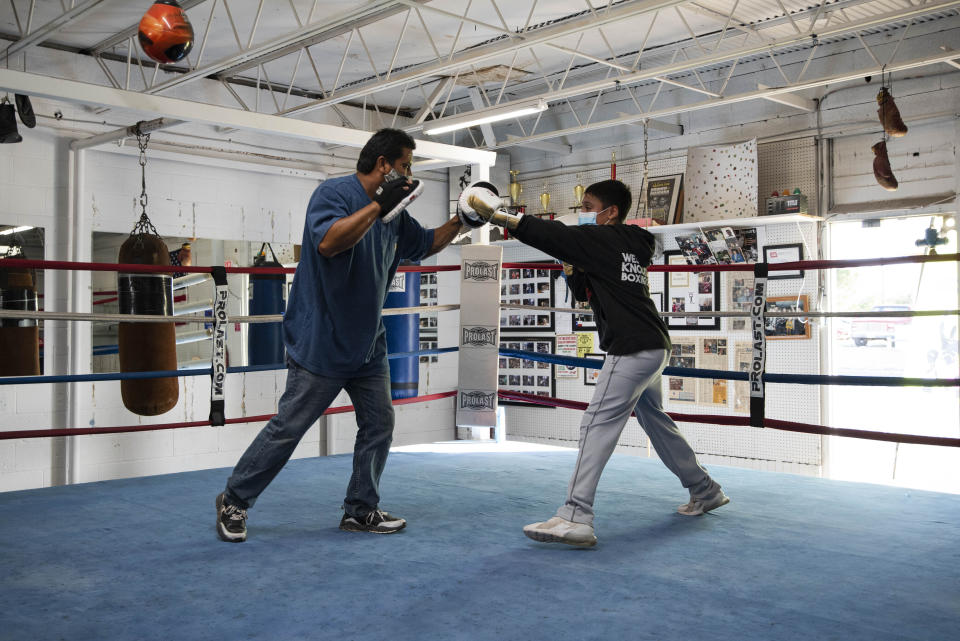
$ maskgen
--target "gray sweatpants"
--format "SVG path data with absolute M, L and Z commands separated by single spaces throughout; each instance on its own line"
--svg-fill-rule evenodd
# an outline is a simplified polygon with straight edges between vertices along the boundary
M 689 491 L 691 497 L 702 498 L 714 495 L 721 488 L 699 464 L 691 447 L 662 407 L 661 373 L 667 363 L 669 353 L 665 350 L 647 350 L 622 356 L 608 355 L 600 373 L 593 397 L 581 420 L 578 460 L 570 483 L 566 502 L 556 515 L 574 522 L 592 524 L 594 516 L 593 505 L 597 486 L 602 472 L 614 450 L 631 411 L 636 411 L 638 421 L 650 439 L 659 457 Z

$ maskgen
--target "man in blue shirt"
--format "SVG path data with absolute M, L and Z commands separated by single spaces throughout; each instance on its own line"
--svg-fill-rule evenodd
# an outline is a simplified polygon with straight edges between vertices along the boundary
M 216 501 L 218 537 L 227 542 L 245 541 L 247 511 L 287 462 L 307 429 L 324 413 L 342 389 L 347 391 L 355 408 L 358 430 L 354 448 L 353 469 L 343 506 L 345 512 L 339 527 L 344 530 L 394 534 L 405 527 L 406 521 L 379 509 L 379 482 L 388 454 L 394 426 L 382 309 L 392 279 L 402 259 L 417 261 L 440 251 L 456 237 L 462 224 L 457 216 L 435 229 L 425 229 L 402 208 L 415 196 L 418 182 L 409 179 L 415 141 L 408 134 L 392 128 L 377 131 L 360 151 L 356 174 L 327 180 L 314 191 L 307 208 L 303 239 L 304 250 L 296 271 L 283 324 L 288 370 L 286 388 L 280 399 L 278 411 L 245 451 Z

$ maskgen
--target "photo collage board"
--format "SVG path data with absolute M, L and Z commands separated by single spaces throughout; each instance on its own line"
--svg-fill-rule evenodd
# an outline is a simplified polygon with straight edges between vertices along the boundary
M 419 350 L 438 349 L 437 333 L 438 329 L 438 313 L 419 314 Z M 434 306 L 438 304 L 437 281 L 438 273 L 420 273 L 420 306 Z M 438 363 L 438 355 L 422 355 L 418 358 L 420 363 Z
M 552 305 L 554 281 L 551 270 L 530 267 L 516 267 L 502 269 L 501 292 L 501 305 L 519 305 L 548 308 Z M 554 314 L 547 310 L 517 309 L 509 308 L 501 308 L 500 322 L 501 332 L 554 331 Z
M 720 310 L 720 281 L 718 272 L 706 272 L 670 272 L 665 274 L 664 287 L 665 310 L 669 312 L 708 312 Z M 670 330 L 720 330 L 720 318 L 715 316 L 689 316 L 687 317 L 667 317 L 666 322 Z M 686 265 L 687 261 L 679 251 L 664 251 L 664 260 L 666 265 Z
M 499 389 L 519 392 L 547 397 L 556 397 L 555 381 L 552 364 L 544 362 L 500 355 L 499 359 L 498 382 Z M 500 349 L 520 350 L 553 355 L 555 348 L 555 337 L 547 335 L 513 336 L 505 337 L 501 335 Z M 530 405 L 524 402 L 500 400 L 501 404 Z
M 673 340 L 668 365 L 672 367 L 723 370 L 730 370 L 729 359 L 732 347 L 727 337 L 677 337 Z M 669 402 L 721 406 L 727 406 L 730 398 L 730 381 L 723 379 L 705 379 L 685 377 L 672 373 L 665 376 L 668 391 L 666 396 Z

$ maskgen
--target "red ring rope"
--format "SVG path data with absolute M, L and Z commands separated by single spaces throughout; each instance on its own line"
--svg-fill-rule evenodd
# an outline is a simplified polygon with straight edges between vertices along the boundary
M 210 421 L 193 421 L 175 423 L 106 427 L 98 427 L 63 429 L 43 429 L 0 432 L 0 440 L 22 439 L 48 437 L 74 436 L 98 434 L 126 433 L 163 430 L 193 427 L 211 426 Z M 424 402 L 455 396 L 457 391 L 445 392 L 391 401 L 393 405 L 400 405 Z M 275 414 L 258 415 L 226 419 L 225 424 L 252 423 L 266 421 L 272 418 Z M 323 415 L 330 415 L 350 412 L 355 409 L 352 405 L 328 408 Z
M 960 447 L 960 438 L 938 437 L 877 432 L 844 428 L 834 428 L 811 424 L 764 418 L 764 427 L 811 434 L 839 436 L 899 443 Z M 737 426 L 749 426 L 750 420 L 749 416 L 737 416 L 666 412 L 674 421 Z M 529 402 L 534 404 L 571 409 L 583 410 L 587 408 L 587 403 L 510 391 L 499 391 L 498 396 L 506 400 L 515 400 Z

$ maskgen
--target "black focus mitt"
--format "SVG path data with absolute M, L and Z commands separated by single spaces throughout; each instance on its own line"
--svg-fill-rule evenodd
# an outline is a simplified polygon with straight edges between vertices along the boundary
M 382 184 L 377 190 L 373 200 L 381 206 L 380 217 L 384 223 L 390 222 L 395 217 L 423 192 L 423 184 L 417 180 L 410 181 L 407 177 L 400 177 Z

